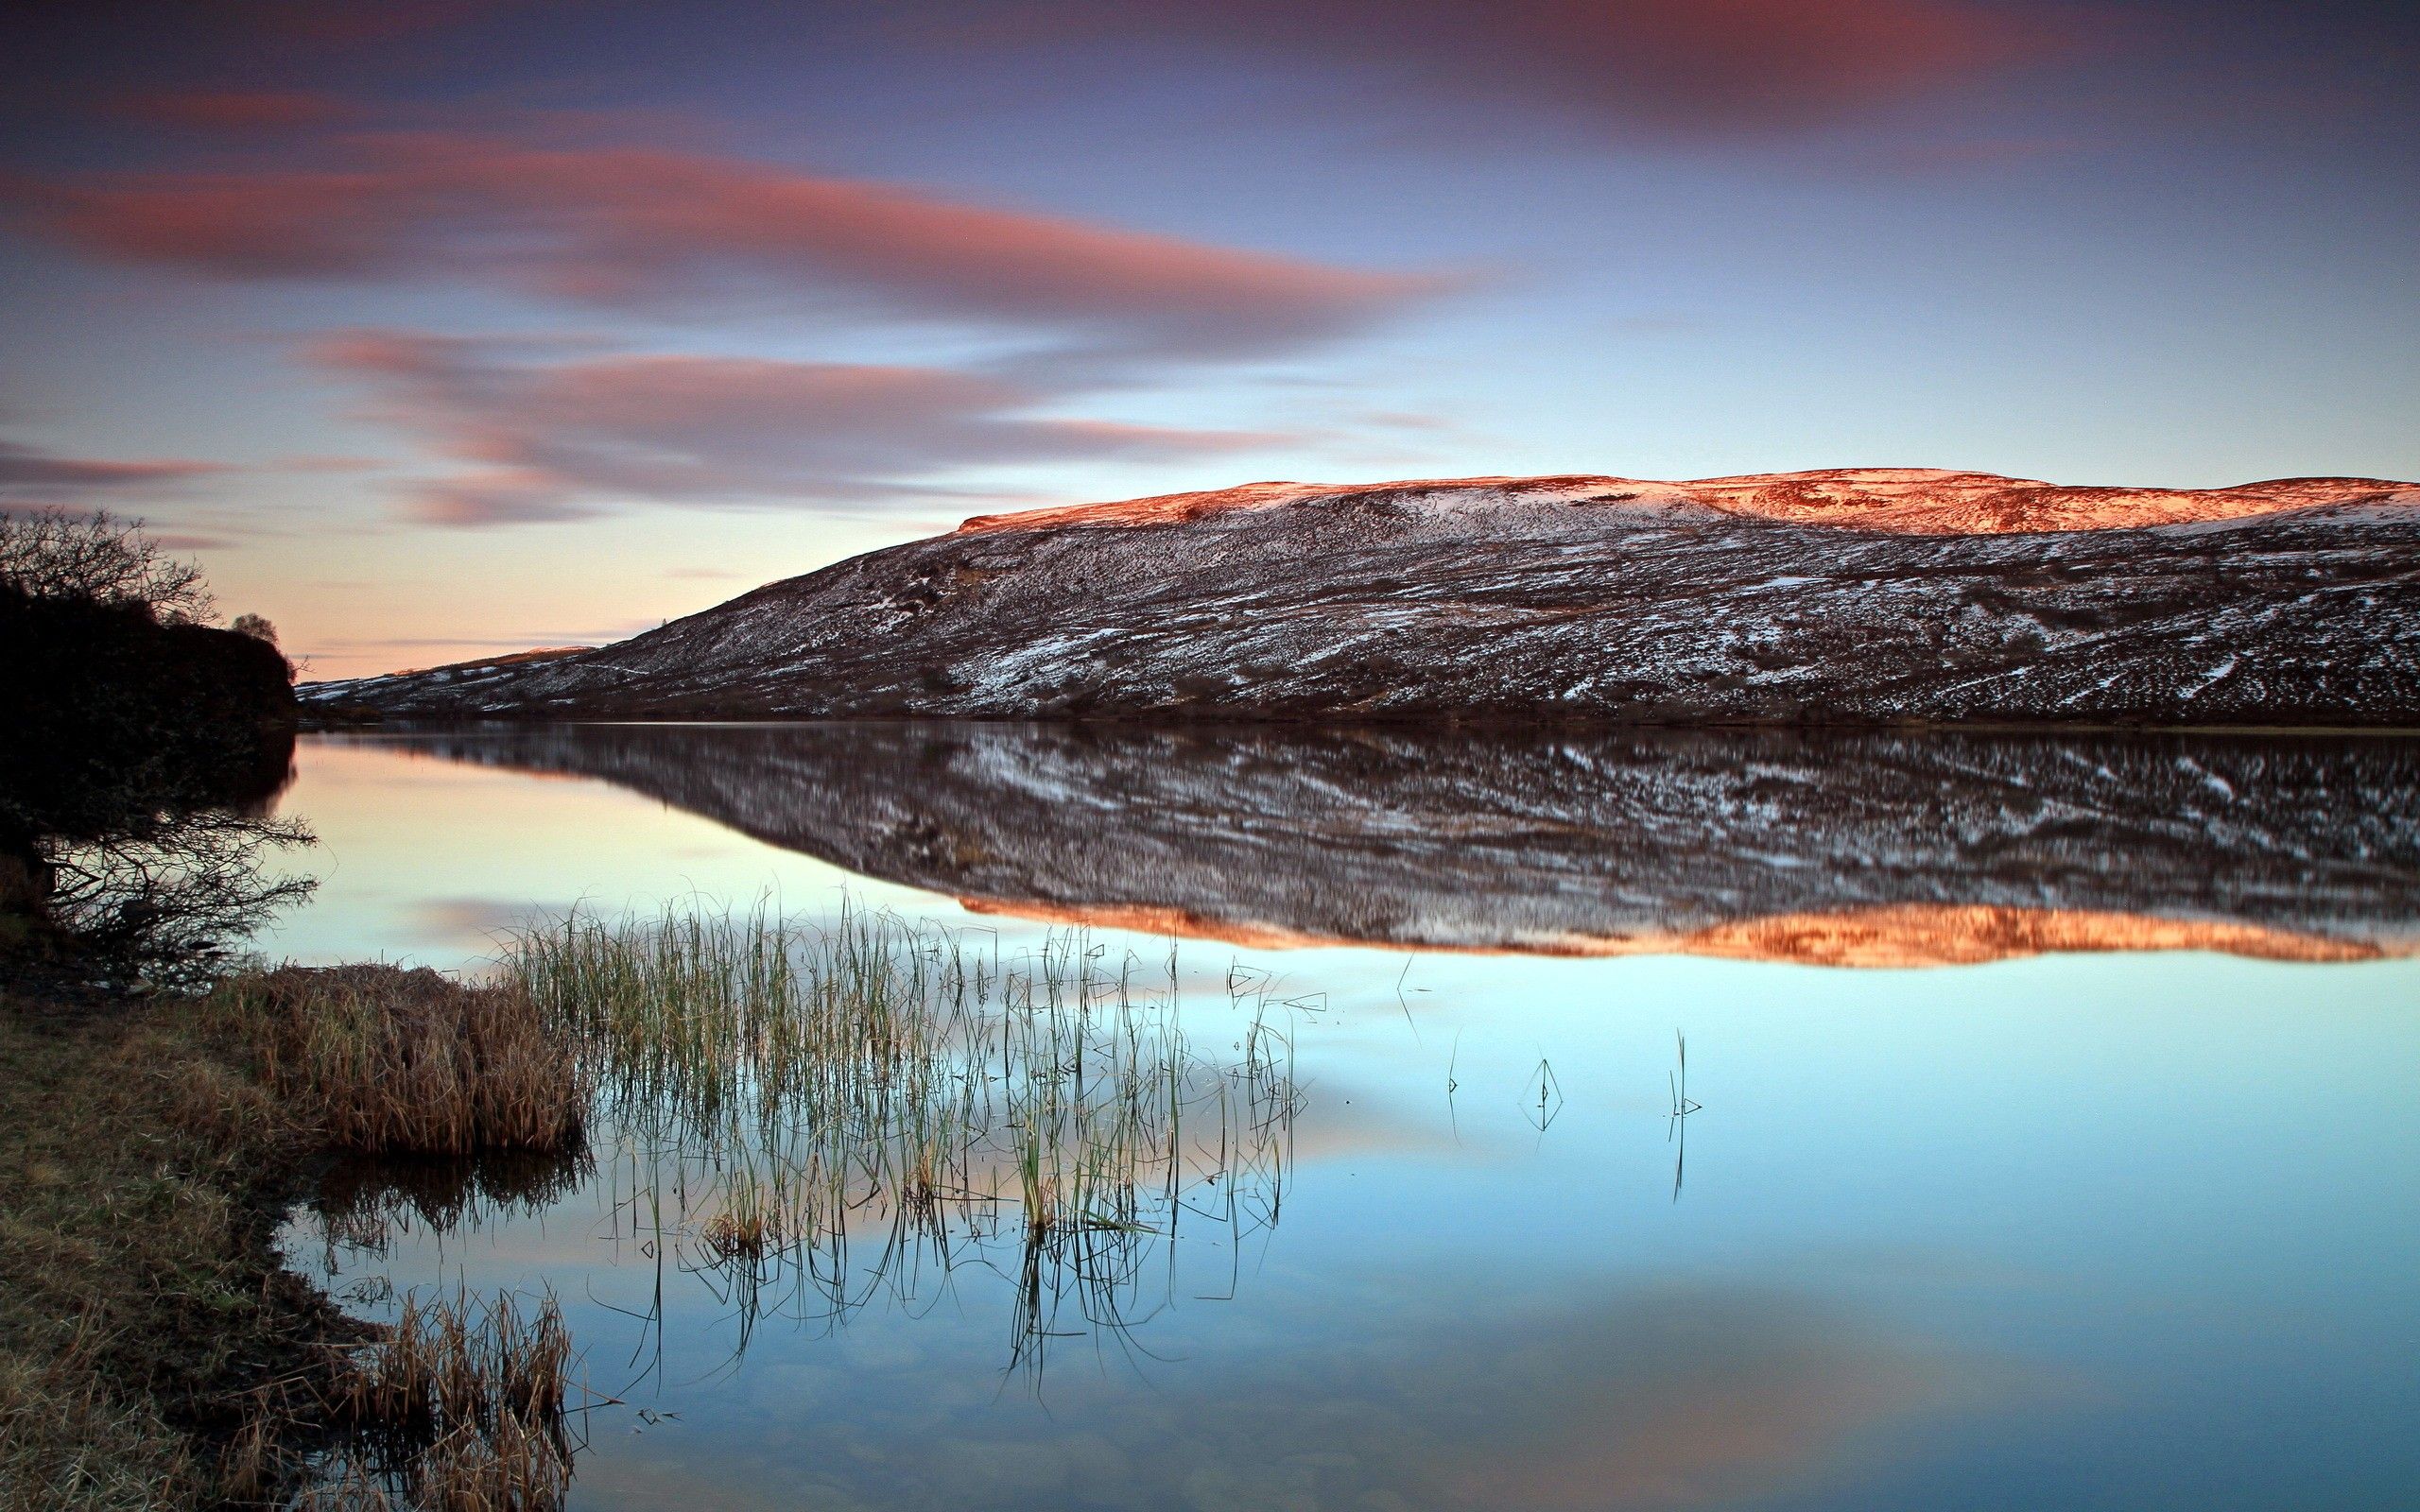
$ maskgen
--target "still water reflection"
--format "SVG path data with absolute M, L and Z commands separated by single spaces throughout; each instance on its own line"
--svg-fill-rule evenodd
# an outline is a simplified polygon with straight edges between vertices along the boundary
M 1174 731 L 1099 727 L 841 724 L 818 726 L 495 728 L 414 741 L 406 749 L 536 774 L 593 776 L 858 874 L 953 897 L 982 912 L 1279 944 L 1331 942 L 1573 954 L 1670 952 L 1871 965 L 1974 961 L 2047 950 L 2199 948 L 2291 959 L 2346 959 L 2409 952 L 2420 935 L 2420 742 L 2227 736 L 2086 737 L 1661 732 L 1551 738 L 1478 734 L 1442 740 L 1385 731 Z
M 458 967 L 530 908 L 650 906 L 672 895 L 893 908 L 1029 956 L 1083 924 L 1104 968 L 1180 957 L 1174 1009 L 1194 1045 L 1221 1052 L 1278 1013 L 1298 1103 L 1249 1224 L 1159 1224 L 1115 1316 L 1063 1307 L 1043 1370 L 1015 1353 L 1031 1255 L 1017 1236 L 903 1275 L 879 1234 L 856 1234 L 840 1293 L 698 1263 L 722 1151 L 665 1151 L 625 1118 L 579 1162 L 540 1173 L 357 1172 L 297 1219 L 291 1247 L 374 1313 L 390 1287 L 550 1286 L 562 1300 L 598 1391 L 575 1504 L 762 1507 L 2259 1507 L 2400 1504 L 2420 1494 L 2411 1340 L 2420 1330 L 2420 1118 L 2409 1091 L 2420 1057 L 2420 745 L 2395 740 L 1714 735 L 1529 738 L 879 726 L 465 730 L 307 741 L 286 806 L 322 835 L 320 897 L 268 944 L 306 959 L 380 954 Z M 1673 1120 L 1674 1030 L 1685 1030 L 1695 1113 Z

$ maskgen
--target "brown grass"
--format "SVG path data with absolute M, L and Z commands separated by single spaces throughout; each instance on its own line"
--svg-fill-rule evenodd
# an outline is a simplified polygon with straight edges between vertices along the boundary
M 430 1512 L 548 1512 L 562 1505 L 569 1483 L 570 1454 L 558 1436 L 508 1418 L 491 1434 L 458 1429 L 424 1452 L 412 1474 L 415 1505 Z
M 302 1103 L 306 1121 L 328 1146 L 365 1153 L 461 1155 L 493 1150 L 560 1150 L 579 1143 L 589 1103 L 580 1068 L 547 1029 L 527 995 L 512 988 L 465 985 L 430 971 L 365 965 L 324 969 L 285 968 L 233 978 L 219 987 L 208 1004 L 215 1024 L 254 1056 L 262 1081 L 278 1097 Z
M 731 1194 L 726 1207 L 713 1214 L 700 1228 L 698 1238 L 702 1252 L 716 1264 L 758 1261 L 780 1246 L 783 1241 L 780 1214 L 774 1200 L 752 1185 Z
M 271 1098 L 218 1059 L 189 1022 L 190 1005 L 166 1004 L 99 1015 L 50 1014 L 10 995 L 0 1016 L 0 1507 L 12 1512 L 199 1506 L 251 1493 L 274 1474 L 326 1367 L 320 1344 L 344 1323 L 316 1292 L 282 1268 L 270 1241 L 292 1189 L 295 1147 Z
M 551 1296 L 528 1309 L 508 1292 L 490 1301 L 464 1297 L 430 1302 L 406 1297 L 397 1319 L 378 1341 L 350 1352 L 339 1412 L 354 1430 L 356 1451 L 327 1490 L 341 1495 L 346 1481 L 359 1481 L 407 1490 L 407 1504 L 436 1512 L 527 1512 L 560 1505 L 570 1478 L 572 1450 L 565 1429 L 564 1402 L 574 1353 L 560 1311 Z
M 290 1502 L 299 1475 L 328 1448 L 333 1428 L 364 1426 L 358 1386 L 326 1346 L 364 1332 L 281 1263 L 272 1240 L 313 1154 L 331 1149 L 380 1154 L 568 1150 L 580 1142 L 587 1089 L 519 995 L 385 966 L 315 971 L 289 969 L 233 978 L 203 1003 L 165 999 L 66 1005 L 34 990 L 9 990 L 0 1012 L 0 1512 L 77 1512 Z M 479 1385 L 428 1418 L 417 1465 L 395 1471 L 393 1501 L 321 1480 L 322 1503 L 464 1509 L 550 1507 L 569 1461 L 547 1444 L 560 1424 L 560 1371 L 568 1348 L 551 1305 L 531 1315 L 509 1308 L 457 1329 Z M 484 1390 L 504 1406 L 462 1408 Z

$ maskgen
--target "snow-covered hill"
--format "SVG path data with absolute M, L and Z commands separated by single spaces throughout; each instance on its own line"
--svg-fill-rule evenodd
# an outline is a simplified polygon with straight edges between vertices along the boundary
M 1856 470 L 1664 483 L 1601 477 L 1490 478 L 1351 486 L 1280 484 L 975 519 L 949 535 L 884 550 L 771 585 L 626 642 L 576 654 L 306 686 L 306 700 L 395 714 L 1469 719 L 1713 722 L 2070 721 L 2209 724 L 2420 724 L 2420 486 L 2360 479 L 2294 479 L 2205 491 L 2071 488 L 1962 472 Z
M 2353 478 L 2284 479 L 2204 490 L 2065 486 L 1986 473 L 1936 469 L 1838 469 L 1673 482 L 1589 475 L 1422 480 L 1377 485 L 1312 485 L 1274 482 L 1110 503 L 975 517 L 959 526 L 959 533 L 1080 525 L 1171 524 L 1352 495 L 1388 494 L 1406 505 L 1446 515 L 1476 508 L 1495 513 L 1514 506 L 1625 506 L 1641 511 L 1697 507 L 1742 516 L 1913 534 L 1990 534 L 2113 528 L 2232 520 L 2253 515 L 2334 505 L 2407 486 Z

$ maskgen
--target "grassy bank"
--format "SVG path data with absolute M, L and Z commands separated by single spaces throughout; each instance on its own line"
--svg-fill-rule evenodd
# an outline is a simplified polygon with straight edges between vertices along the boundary
M 376 1440 L 379 1477 L 428 1505 L 489 1504 L 449 1498 L 430 1476 L 496 1479 L 497 1434 L 527 1435 L 529 1415 L 413 1414 L 398 1424 L 363 1407 L 393 1397 L 397 1354 L 429 1357 L 426 1341 L 380 1336 L 349 1320 L 279 1261 L 272 1242 L 283 1216 L 333 1155 L 541 1147 L 579 1139 L 578 1096 L 563 1057 L 541 1064 L 534 1019 L 501 992 L 465 988 L 431 973 L 361 967 L 238 976 L 206 1000 L 103 1000 L 16 987 L 0 990 L 0 1509 L 109 1509 L 275 1503 L 293 1494 L 314 1463 L 356 1464 L 361 1442 Z M 519 1332 L 454 1322 L 431 1335 L 499 1358 L 523 1346 Z M 405 1452 L 423 1430 L 439 1456 L 423 1465 Z M 350 1506 L 386 1504 L 358 1476 Z
M 190 1005 L 76 1004 L 14 989 L 0 1014 L 0 1506 L 121 1508 L 211 1504 L 260 1489 L 251 1463 L 270 1459 L 267 1424 L 296 1419 L 329 1361 L 321 1347 L 349 1329 L 316 1292 L 278 1264 L 270 1239 L 307 1159 L 307 1143 L 264 1091 L 193 1022 Z

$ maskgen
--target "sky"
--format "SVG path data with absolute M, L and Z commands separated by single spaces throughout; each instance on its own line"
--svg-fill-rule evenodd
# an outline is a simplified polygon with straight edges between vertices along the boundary
M 1944 466 L 2075 483 L 2209 487 L 2293 475 L 2420 477 L 2420 11 L 2402 4 L 1988 0 L 1094 0 L 906 3 L 240 0 L 174 4 L 35 1 L 0 19 L 13 85 L 0 104 L 0 507 L 108 508 L 202 562 L 226 610 L 267 614 L 311 678 L 347 676 L 627 635 L 769 581 L 994 511 L 1239 484 L 1556 472 L 1673 478 L 1834 466 Z

